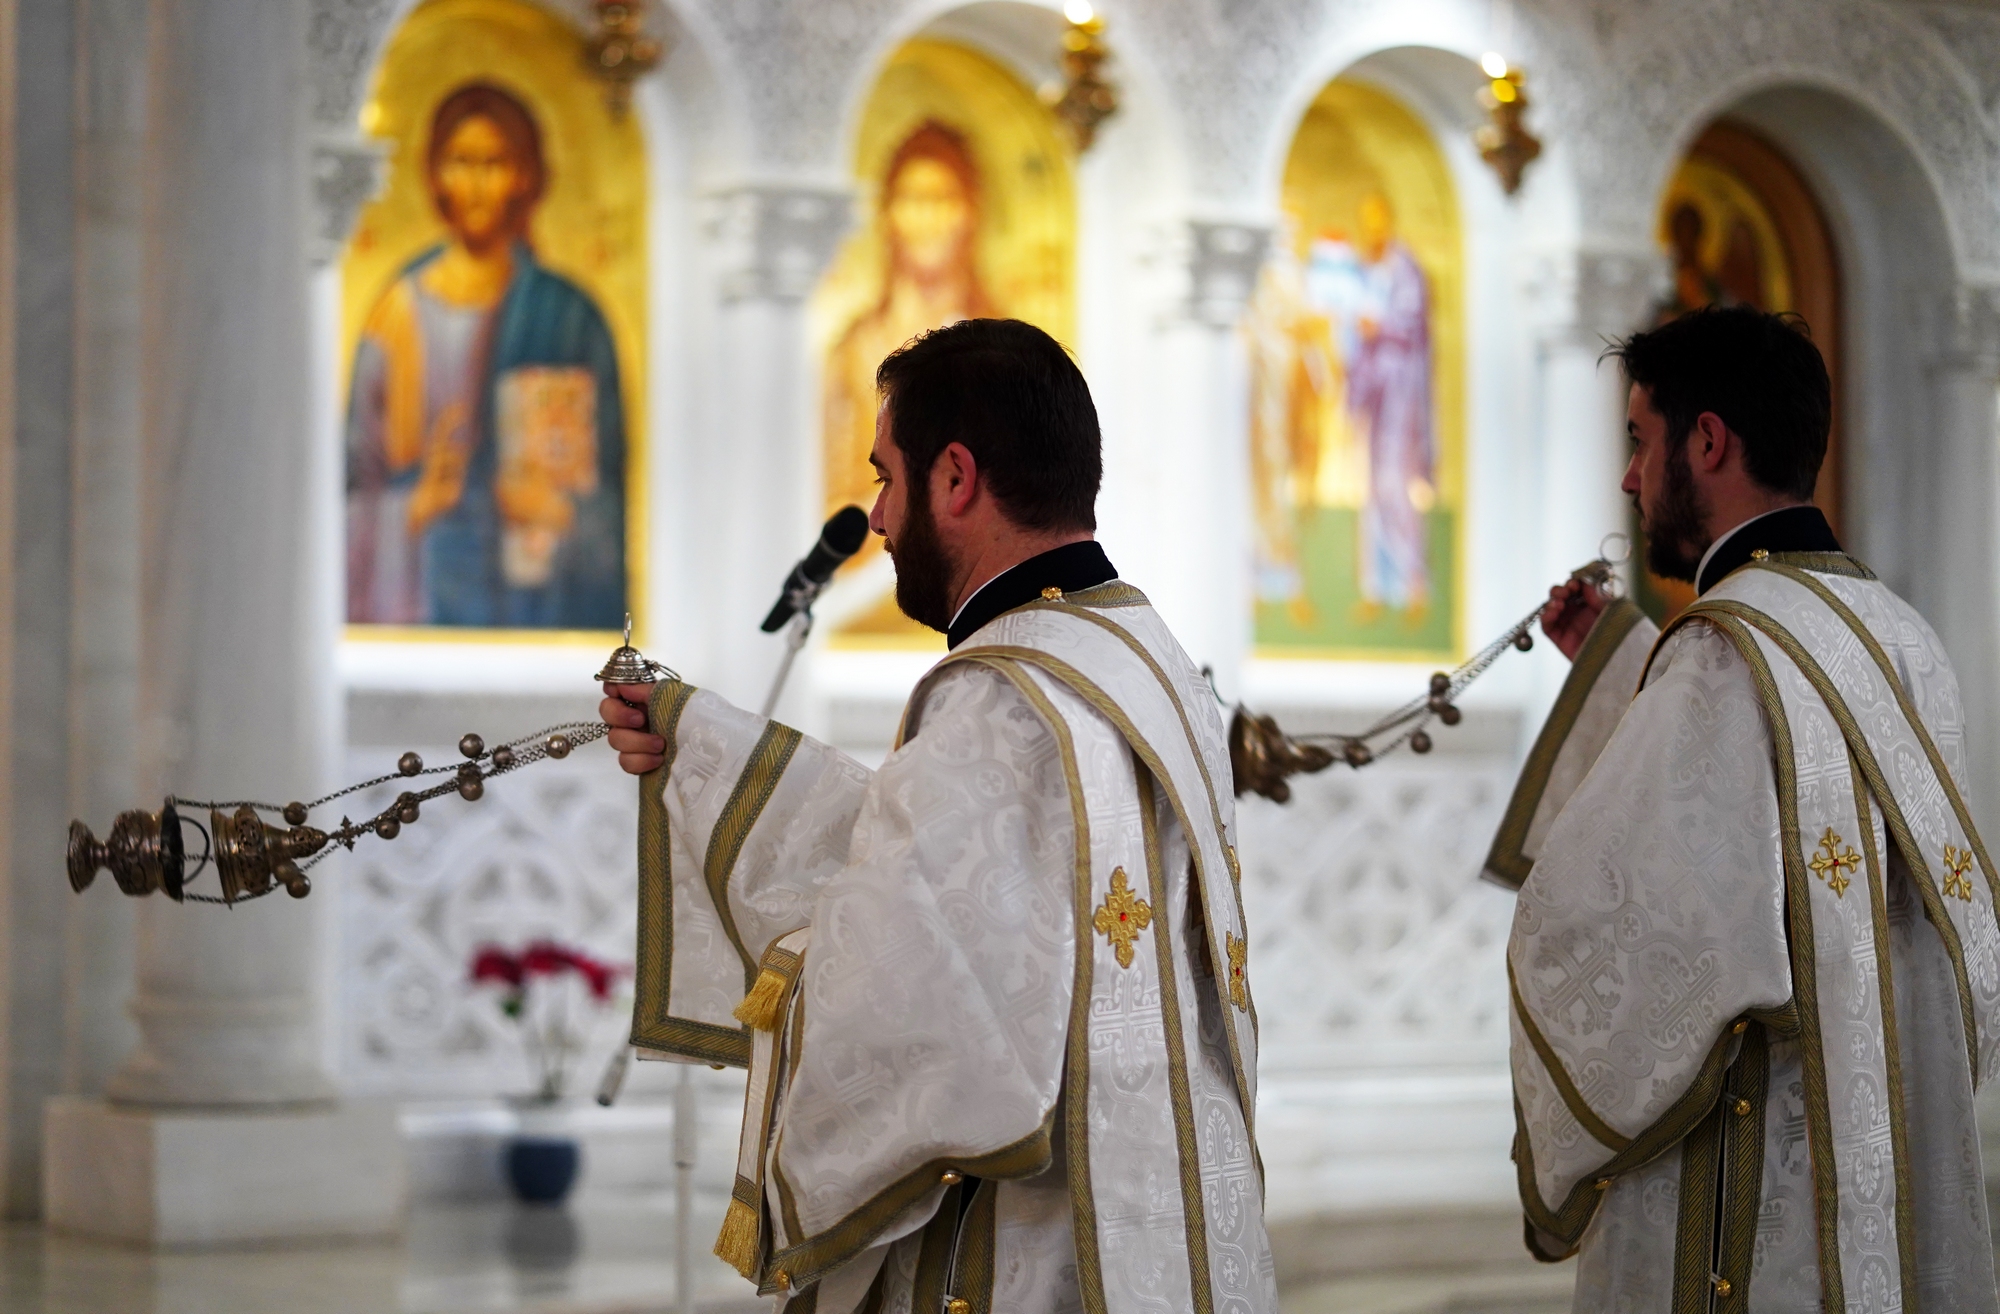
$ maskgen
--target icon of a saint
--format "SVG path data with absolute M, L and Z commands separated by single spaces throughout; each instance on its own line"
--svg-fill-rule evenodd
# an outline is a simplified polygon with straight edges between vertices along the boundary
M 526 104 L 498 86 L 475 82 L 448 94 L 433 115 L 425 164 L 430 193 L 448 236 L 405 267 L 367 316 L 353 362 L 347 429 L 347 617 L 350 623 L 556 629 L 615 629 L 625 612 L 625 430 L 614 341 L 604 316 L 587 292 L 539 263 L 529 239 L 530 220 L 548 182 L 540 131 Z
M 1391 609 L 1420 616 L 1429 603 L 1430 584 L 1426 514 L 1434 503 L 1436 447 L 1432 418 L 1432 353 L 1429 282 L 1409 247 L 1395 234 L 1393 215 L 1385 197 L 1372 193 L 1359 204 L 1357 241 L 1362 295 L 1346 365 L 1348 410 L 1366 445 L 1369 485 L 1360 520 L 1360 593 L 1364 610 Z
M 866 460 L 873 441 L 876 409 L 875 370 L 886 356 L 920 333 L 968 318 L 989 317 L 996 313 L 976 269 L 976 246 L 981 218 L 979 174 L 969 146 L 962 134 L 935 121 L 926 121 L 906 138 L 891 158 L 882 183 L 876 219 L 886 254 L 881 292 L 873 306 L 857 317 L 837 340 L 826 360 L 823 409 L 825 476 L 828 505 L 873 504 L 873 472 Z

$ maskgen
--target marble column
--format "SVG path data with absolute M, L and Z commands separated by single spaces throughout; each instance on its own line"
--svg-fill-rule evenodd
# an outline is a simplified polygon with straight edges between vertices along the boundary
M 708 494 L 690 504 L 696 520 L 693 595 L 706 599 L 700 611 L 712 629 L 703 664 L 719 693 L 753 709 L 760 704 L 781 654 L 780 643 L 757 630 L 789 568 L 810 546 L 822 518 L 820 464 L 812 389 L 818 368 L 809 358 L 804 305 L 851 220 L 846 192 L 810 186 L 761 185 L 738 188 L 711 198 L 707 234 L 720 302 L 717 316 L 715 414 L 697 475 Z M 803 681 L 794 680 L 779 715 L 793 715 L 803 696 Z
M 322 605 L 318 496 L 308 414 L 307 151 L 296 94 L 305 51 L 305 0 L 156 0 L 149 10 L 143 200 L 138 529 L 139 673 L 133 732 L 145 794 L 276 803 L 315 796 L 326 783 L 331 734 L 325 720 L 335 626 Z M 171 1244 L 385 1231 L 400 1209 L 401 1167 L 392 1110 L 340 1106 L 318 1056 L 324 900 L 295 903 L 281 894 L 229 911 L 153 898 L 140 906 L 137 987 L 130 1005 L 140 1043 L 106 1085 L 110 1104 L 70 1098 L 50 1106 L 47 1205 L 51 1225 Z
M 1225 697 L 1240 697 L 1242 667 L 1250 648 L 1253 618 L 1249 544 L 1252 540 L 1248 432 L 1247 357 L 1238 325 L 1254 288 L 1270 243 L 1270 229 L 1254 223 L 1197 220 L 1187 223 L 1183 236 L 1184 294 L 1162 323 L 1155 403 L 1156 433 L 1178 436 L 1174 447 L 1159 453 L 1160 508 L 1152 538 L 1153 569 L 1144 587 L 1195 662 L 1212 666 Z
M 0 1156 L 5 1188 L 0 1210 L 13 1217 L 33 1216 L 38 1198 L 40 1104 L 60 1089 L 62 1060 L 62 927 L 70 897 L 61 876 L 69 760 L 66 715 L 71 615 L 69 494 L 73 472 L 69 440 L 76 383 L 71 348 L 75 246 L 72 110 L 75 16 L 70 5 L 20 4 L 7 15 L 14 59 L 4 80 L 12 173 L 12 240 L 5 254 L 12 264 L 11 384 L 0 396 L 9 413 L 10 506 L 0 522 L 8 536 L 7 658 L 9 669 L 6 735 L 0 741 L 9 781 L 4 837 L 7 888 L 0 895 L 0 1041 L 0 1112 L 5 1114 Z
M 1543 575 L 1552 583 L 1597 555 L 1606 534 L 1629 532 L 1629 505 L 1619 487 L 1628 456 L 1625 434 L 1626 385 L 1616 362 L 1600 359 L 1612 340 L 1641 326 L 1657 295 L 1661 259 L 1652 252 L 1582 251 L 1537 261 L 1525 294 L 1537 311 L 1539 372 L 1538 406 L 1543 496 L 1536 512 L 1542 527 L 1539 559 Z
M 1989 833 L 2000 820 L 2000 693 L 1990 675 L 2000 664 L 2000 547 L 1993 509 L 2000 504 L 2000 287 L 1967 287 L 1938 298 L 1927 307 L 1928 351 L 1935 393 L 1929 496 L 1924 500 L 1933 511 L 1919 548 L 1919 604 L 1941 638 L 1958 672 L 1967 728 L 1966 776 L 1975 817 Z
M 142 798 L 129 731 L 135 720 L 139 685 L 140 310 L 147 0 L 77 0 L 75 71 L 75 369 L 89 384 L 75 389 L 72 443 L 71 568 L 72 592 L 68 703 L 70 813 L 98 827 Z M 65 934 L 63 1091 L 98 1095 L 137 1039 L 126 1007 L 133 985 L 136 904 L 100 896 L 68 899 Z

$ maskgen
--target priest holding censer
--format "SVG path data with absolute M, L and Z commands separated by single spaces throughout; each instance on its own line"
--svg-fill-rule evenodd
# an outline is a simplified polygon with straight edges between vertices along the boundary
M 677 680 L 607 687 L 602 713 L 625 770 L 642 775 L 640 956 L 632 1043 L 655 1056 L 746 1066 L 750 1071 L 735 1188 L 717 1251 L 766 1292 L 818 1314 L 854 1311 L 1276 1311 L 1254 1130 L 1255 1042 L 1226 734 L 1209 686 L 1138 589 L 1120 580 L 1093 536 L 1101 463 L 1098 417 L 1081 373 L 1053 338 L 1017 320 L 968 319 L 920 336 L 882 362 L 872 464 L 880 487 L 870 522 L 894 560 L 900 608 L 946 635 L 951 651 L 915 688 L 894 749 L 878 770 Z
M 1613 347 L 1628 379 L 1632 458 L 1622 486 L 1637 506 L 1655 574 L 1693 583 L 1699 598 L 1661 633 L 1633 607 L 1579 583 L 1553 589 L 1541 623 L 1574 667 L 1530 756 L 1488 860 L 1487 876 L 1520 891 L 1508 952 L 1518 1175 L 1530 1249 L 1547 1260 L 1578 1254 L 1577 1311 L 1996 1310 L 1996 1289 L 1972 1096 L 2000 1049 L 2000 930 L 1995 921 L 1996 875 L 1964 800 L 1964 726 L 1956 675 L 1929 624 L 1841 547 L 1811 498 L 1828 439 L 1832 397 L 1822 356 L 1796 320 L 1740 306 L 1696 311 Z

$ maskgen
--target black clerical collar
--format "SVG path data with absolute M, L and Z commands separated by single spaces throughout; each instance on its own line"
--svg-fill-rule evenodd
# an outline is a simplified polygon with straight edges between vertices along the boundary
M 1094 541 L 1081 541 L 1059 547 L 1027 559 L 996 576 L 975 592 L 960 609 L 947 630 L 948 648 L 955 648 L 981 627 L 1003 614 L 1040 598 L 1046 588 L 1053 587 L 1068 593 L 1089 588 L 1116 579 L 1116 572 L 1100 545 Z
M 1804 505 L 1779 509 L 1744 522 L 1714 544 L 1697 572 L 1696 594 L 1706 593 L 1730 574 L 1751 561 L 1754 552 L 1839 552 L 1843 551 L 1823 513 L 1816 506 Z

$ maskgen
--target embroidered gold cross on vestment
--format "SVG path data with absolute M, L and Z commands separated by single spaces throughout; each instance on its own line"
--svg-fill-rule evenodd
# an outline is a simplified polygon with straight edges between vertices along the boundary
M 1134 943 L 1151 922 L 1152 908 L 1130 889 L 1126 873 L 1121 867 L 1114 870 L 1110 890 L 1104 901 L 1095 911 L 1093 925 L 1113 946 L 1116 959 L 1121 968 L 1130 968 L 1134 955 Z
M 1837 897 L 1843 897 L 1851 881 L 1842 871 L 1857 871 L 1861 862 L 1860 856 L 1829 827 L 1825 831 L 1815 855 L 1808 864 L 1811 870 L 1828 884 Z
M 1972 854 L 1967 850 L 1946 844 L 1943 855 L 1943 862 L 1946 872 L 1942 891 L 1948 897 L 1957 897 L 1965 901 L 1972 900 L 1972 886 L 1969 876 L 1973 863 Z
M 1229 996 L 1233 1005 L 1240 1010 L 1248 1011 L 1247 968 L 1247 941 L 1225 932 L 1225 945 L 1229 963 Z

